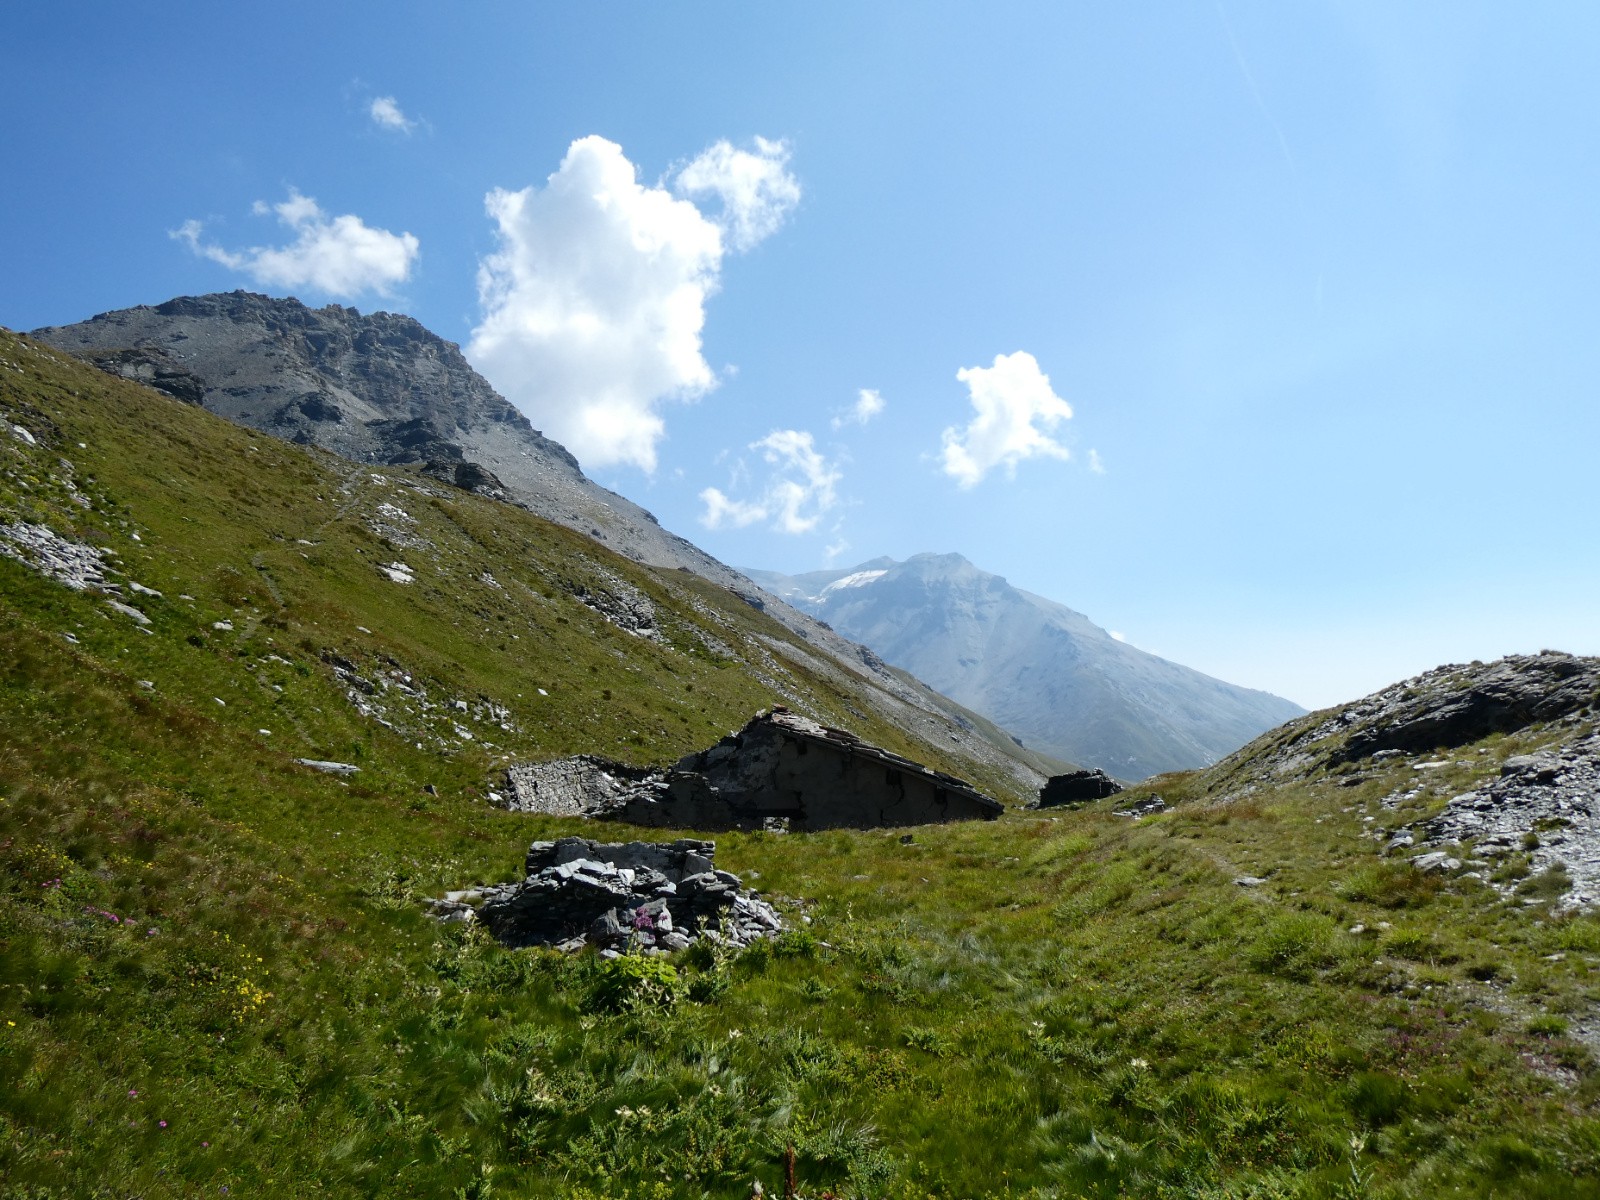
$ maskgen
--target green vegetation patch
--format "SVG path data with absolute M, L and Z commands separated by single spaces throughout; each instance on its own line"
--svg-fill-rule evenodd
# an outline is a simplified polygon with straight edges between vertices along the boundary
M 789 930 L 740 954 L 704 943 L 666 960 L 505 950 L 473 927 L 433 923 L 418 901 L 464 883 L 516 877 L 528 841 L 594 827 L 508 813 L 484 801 L 503 760 L 585 751 L 656 763 L 708 741 L 775 696 L 734 648 L 781 633 L 759 613 L 697 581 L 652 574 L 518 511 L 282 445 L 1 337 L 5 416 L 35 439 L 0 443 L 0 524 L 25 520 L 104 548 L 147 626 L 8 558 L 0 563 L 0 1175 L 15 1196 L 748 1197 L 754 1180 L 780 1195 L 790 1152 L 801 1194 L 896 1198 L 1582 1196 L 1600 1195 L 1600 1089 L 1585 1038 L 1600 991 L 1600 922 L 1551 914 L 1543 876 L 1510 902 L 1469 879 L 1417 879 L 1365 836 L 1370 796 L 1321 778 L 1232 798 L 1235 763 L 1208 775 L 1173 776 L 1077 813 L 900 831 L 718 835 L 718 861 L 779 901 Z M 780 668 L 824 713 L 910 755 L 933 751 L 848 707 L 861 701 L 793 658 Z M 659 636 L 629 634 L 577 598 L 623 581 L 657 606 Z M 1139 822 L 1111 812 L 1156 788 L 1173 807 Z M 295 764 L 302 757 L 360 767 L 336 776 Z M 410 517 L 374 526 L 379 503 Z

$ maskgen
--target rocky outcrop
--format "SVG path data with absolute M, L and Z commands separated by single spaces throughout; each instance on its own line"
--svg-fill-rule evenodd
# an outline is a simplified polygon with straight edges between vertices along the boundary
M 1541 885 L 1561 909 L 1600 906 L 1600 659 L 1549 651 L 1486 662 L 1442 666 L 1335 710 L 1314 715 L 1242 751 L 1217 769 L 1215 785 L 1226 799 L 1241 798 L 1290 780 L 1326 779 L 1354 788 L 1374 779 L 1403 780 L 1380 804 L 1385 812 L 1403 814 L 1398 824 L 1369 813 L 1365 818 L 1387 856 L 1406 859 L 1420 872 L 1474 877 L 1510 897 L 1529 875 L 1548 873 L 1553 881 L 1566 880 L 1566 888 Z M 1537 749 L 1503 758 L 1496 776 L 1486 774 L 1506 751 L 1491 740 L 1466 757 L 1450 755 L 1496 735 L 1510 735 Z M 1453 796 L 1432 779 L 1476 780 Z M 1450 796 L 1440 811 L 1431 797 Z
M 574 836 L 552 841 L 536 841 L 529 847 L 524 881 L 452 892 L 427 904 L 435 916 L 446 921 L 478 920 L 500 941 L 512 947 L 551 946 L 569 953 L 593 945 L 609 958 L 630 950 L 656 955 L 681 950 L 703 937 L 740 947 L 780 932 L 783 923 L 774 907 L 743 887 L 740 878 L 714 866 L 715 842 L 685 838 L 670 842 L 601 843 Z
M 671 769 L 641 770 L 589 756 L 512 767 L 506 776 L 511 808 L 557 815 L 584 815 L 652 827 L 707 829 L 766 829 L 774 831 L 892 827 L 998 817 L 1004 807 L 962 781 L 865 742 L 846 731 L 828 728 L 780 708 L 757 716 L 743 728 L 708 749 L 685 757 Z
M 1099 768 L 1072 772 L 1052 777 L 1041 790 L 1037 804 L 1040 808 L 1077 805 L 1109 797 L 1123 791 L 1122 785 Z
M 1318 730 L 1314 737 L 1341 731 L 1346 733 L 1345 744 L 1331 755 L 1331 762 L 1352 762 L 1386 751 L 1416 754 L 1462 746 L 1493 734 L 1513 732 L 1538 722 L 1554 721 L 1585 708 L 1600 698 L 1600 661 L 1552 651 L 1530 656 L 1510 656 L 1492 663 L 1441 667 L 1342 708 L 1332 729 Z
M 151 387 L 185 403 L 203 407 L 206 389 L 205 381 L 186 367 L 169 352 L 153 345 L 89 351 L 85 356 L 92 364 L 104 371 Z
M 104 561 L 111 551 L 62 537 L 47 526 L 25 522 L 15 522 L 0 525 L 0 554 L 13 559 L 77 591 L 93 590 L 115 592 L 121 588 L 107 577 L 110 570 Z

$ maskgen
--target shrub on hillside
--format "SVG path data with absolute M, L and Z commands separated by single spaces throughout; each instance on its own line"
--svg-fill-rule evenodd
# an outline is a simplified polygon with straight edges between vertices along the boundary
M 1332 964 L 1337 958 L 1337 929 L 1328 918 L 1318 913 L 1284 913 L 1271 920 L 1261 931 L 1246 952 L 1250 965 L 1258 970 L 1294 979 L 1308 979 L 1315 970 Z

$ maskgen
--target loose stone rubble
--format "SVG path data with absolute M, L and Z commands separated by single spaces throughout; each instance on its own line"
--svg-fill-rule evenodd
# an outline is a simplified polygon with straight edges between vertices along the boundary
M 508 806 L 516 810 L 620 820 L 634 825 L 692 829 L 799 830 L 895 827 L 999 816 L 1005 808 L 964 782 L 870 744 L 845 731 L 828 728 L 781 708 L 757 714 L 745 727 L 706 750 L 686 756 L 670 769 L 634 768 L 592 756 L 513 766 L 507 773 Z
M 593 815 L 625 803 L 630 790 L 656 774 L 648 769 L 628 767 L 592 754 L 542 762 L 517 764 L 508 769 L 506 784 L 510 796 L 509 808 L 560 816 Z
M 45 525 L 17 522 L 0 526 L 0 554 L 13 559 L 77 591 L 96 590 L 118 592 L 119 586 L 110 580 L 104 559 L 111 551 L 67 539 Z
M 662 640 L 655 607 L 646 594 L 615 572 L 594 564 L 593 568 L 604 586 L 591 589 L 579 583 L 573 593 L 577 600 L 619 628 L 635 636 L 652 640 Z
M 1440 667 L 1332 711 L 1304 719 L 1266 748 L 1248 746 L 1232 759 L 1243 768 L 1229 780 L 1225 799 L 1238 799 L 1285 779 L 1322 776 L 1349 788 L 1405 770 L 1407 778 L 1378 804 L 1384 813 L 1409 813 L 1396 828 L 1373 812 L 1362 819 L 1388 856 L 1406 859 L 1417 871 L 1477 879 L 1510 899 L 1529 876 L 1563 871 L 1571 886 L 1551 904 L 1554 912 L 1600 907 L 1600 658 L 1548 652 Z M 1461 749 L 1497 734 L 1539 740 L 1540 749 L 1504 759 L 1496 776 L 1446 786 L 1439 782 L 1474 768 L 1476 757 L 1459 757 Z M 1429 800 L 1464 786 L 1438 812 Z M 1498 871 L 1514 854 L 1527 856 L 1514 870 Z M 1493 742 L 1478 746 L 1476 755 L 1496 755 Z M 1522 894 L 1523 903 L 1541 903 L 1539 896 Z
M 1127 808 L 1114 810 L 1113 815 L 1132 818 L 1136 820 L 1166 811 L 1168 806 L 1162 797 L 1157 794 L 1136 802 Z
M 1561 865 L 1572 880 L 1572 886 L 1557 906 L 1562 909 L 1593 906 L 1600 901 L 1600 732 L 1593 732 L 1580 740 L 1504 760 L 1499 777 L 1483 787 L 1453 797 L 1443 812 L 1420 827 L 1424 845 L 1432 847 L 1470 845 L 1470 858 L 1493 861 L 1523 850 L 1529 854 L 1531 872 L 1538 873 Z M 1441 849 L 1412 858 L 1418 869 L 1455 870 L 1462 863 Z M 1509 895 L 1515 884 L 1492 885 Z
M 535 842 L 528 849 L 525 880 L 450 892 L 443 898 L 426 901 L 433 916 L 445 922 L 478 921 L 508 947 L 549 946 L 570 953 L 592 945 L 606 958 L 626 953 L 663 954 L 684 949 L 703 937 L 739 948 L 781 932 L 783 922 L 774 907 L 743 887 L 740 877 L 714 867 L 715 842 L 684 838 L 669 842 L 601 843 L 575 836 Z

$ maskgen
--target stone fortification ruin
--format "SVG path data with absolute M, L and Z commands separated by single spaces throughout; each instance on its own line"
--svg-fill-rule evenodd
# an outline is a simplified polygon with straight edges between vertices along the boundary
M 845 731 L 826 727 L 781 708 L 758 714 L 743 729 L 665 769 L 632 768 L 590 755 L 512 767 L 507 773 L 508 805 L 515 810 L 618 820 L 646 827 L 796 831 L 841 828 L 895 827 L 998 817 L 1005 808 L 967 783 L 870 744 Z
M 1101 769 L 1086 769 L 1051 777 L 1040 792 L 1036 807 L 1073 807 L 1118 794 L 1123 790 L 1122 785 Z

